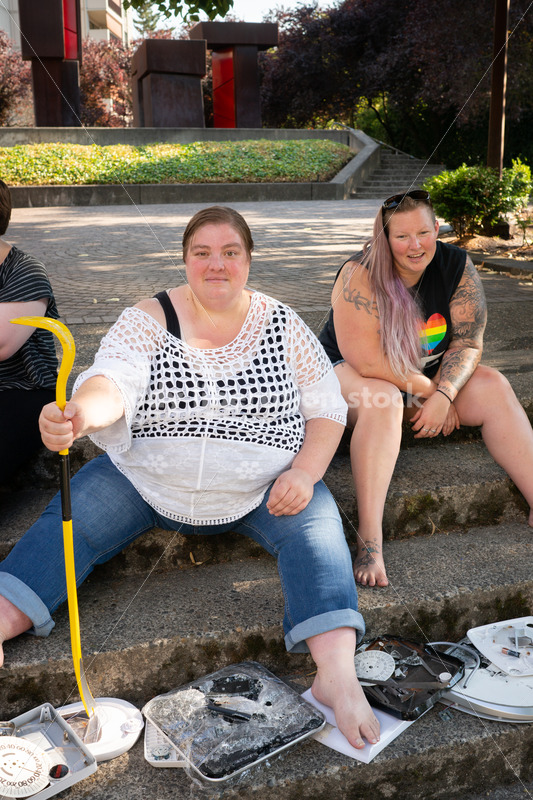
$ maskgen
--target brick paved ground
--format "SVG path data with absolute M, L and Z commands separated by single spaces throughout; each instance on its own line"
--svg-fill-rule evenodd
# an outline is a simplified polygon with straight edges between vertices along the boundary
M 15 209 L 6 239 L 41 259 L 48 268 L 62 317 L 66 324 L 89 323 L 113 323 L 123 307 L 184 281 L 181 254 L 181 237 L 186 222 L 203 204 L 37 208 Z M 288 303 L 298 311 L 327 311 L 333 278 L 343 259 L 359 248 L 370 233 L 379 200 L 348 200 L 324 202 L 285 202 L 237 203 L 233 206 L 244 215 L 250 225 L 256 245 L 249 284 Z M 530 281 L 522 281 L 495 274 L 483 276 L 489 302 L 528 300 L 533 296 L 533 286 Z

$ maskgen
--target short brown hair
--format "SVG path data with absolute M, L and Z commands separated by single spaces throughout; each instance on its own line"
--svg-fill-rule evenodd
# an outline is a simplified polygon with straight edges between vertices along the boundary
M 182 241 L 183 253 L 183 259 L 185 259 L 193 237 L 198 230 L 205 225 L 210 224 L 218 225 L 223 224 L 228 224 L 237 232 L 242 240 L 249 259 L 251 259 L 254 244 L 249 227 L 242 215 L 230 207 L 220 206 L 212 206 L 201 210 L 194 215 L 188 223 L 184 232 Z
M 0 236 L 3 236 L 6 232 L 10 221 L 12 206 L 10 191 L 7 185 L 0 179 Z

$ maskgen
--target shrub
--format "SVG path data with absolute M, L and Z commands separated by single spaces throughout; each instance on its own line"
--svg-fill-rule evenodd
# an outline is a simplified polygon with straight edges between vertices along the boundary
M 528 165 L 523 163 L 520 159 L 512 160 L 512 167 L 504 169 L 502 175 L 502 194 L 505 200 L 510 206 L 509 210 L 519 212 L 527 207 L 533 188 L 531 169 Z
M 31 69 L 29 63 L 22 61 L 21 55 L 15 48 L 5 32 L 0 29 L 0 126 L 17 124 L 17 115 L 21 110 L 22 105 L 27 99 L 30 90 L 31 78 Z
M 130 123 L 132 106 L 130 78 L 130 63 L 133 49 L 116 40 L 106 41 L 98 41 L 87 37 L 83 43 L 83 56 L 80 72 L 81 121 L 84 126 L 113 127 L 121 127 Z
M 503 169 L 501 180 L 496 169 L 480 166 L 468 166 L 464 164 L 454 171 L 445 171 L 425 181 L 424 186 L 430 193 L 436 213 L 452 225 L 459 237 L 465 235 L 487 230 L 508 213 L 517 212 L 526 207 L 532 189 L 531 168 L 518 159 L 513 161 L 512 167 Z

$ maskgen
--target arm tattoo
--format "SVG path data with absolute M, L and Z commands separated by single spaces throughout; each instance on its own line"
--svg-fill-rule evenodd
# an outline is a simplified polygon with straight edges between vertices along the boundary
M 351 289 L 349 283 L 354 271 L 352 266 L 344 269 L 342 274 L 343 294 L 343 299 L 348 303 L 353 304 L 355 311 L 363 310 L 369 315 L 379 319 L 377 304 L 374 300 L 365 296 L 358 290 Z
M 450 303 L 450 309 L 452 324 L 452 336 L 450 346 L 443 356 L 440 383 L 448 383 L 458 391 L 469 379 L 480 361 L 483 341 L 483 335 L 486 323 L 486 304 L 483 290 L 478 273 L 469 257 L 467 256 L 465 271 L 458 287 Z
M 450 311 L 452 323 L 452 341 L 460 340 L 459 345 L 465 347 L 480 347 L 482 343 L 484 330 L 486 323 L 486 302 L 480 278 L 469 256 L 467 256 L 464 274 L 450 302 Z
M 439 384 L 445 386 L 450 384 L 457 392 L 464 386 L 473 373 L 479 362 L 481 354 L 480 350 L 472 348 L 466 348 L 459 350 L 448 350 L 445 354 L 443 358 Z

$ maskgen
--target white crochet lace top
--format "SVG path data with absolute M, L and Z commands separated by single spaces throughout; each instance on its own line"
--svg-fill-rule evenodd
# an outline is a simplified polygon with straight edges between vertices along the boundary
M 336 376 L 318 340 L 292 309 L 259 292 L 253 292 L 246 320 L 236 338 L 226 346 L 212 349 L 195 348 L 172 335 L 153 318 L 138 308 L 127 308 L 102 341 L 93 366 L 78 377 L 74 391 L 90 376 L 102 375 L 111 380 L 122 394 L 125 411 L 123 418 L 90 438 L 105 451 L 151 506 L 167 518 L 198 525 L 233 522 L 259 505 L 270 483 L 290 466 L 303 443 L 306 420 L 322 417 L 346 423 L 346 408 Z

